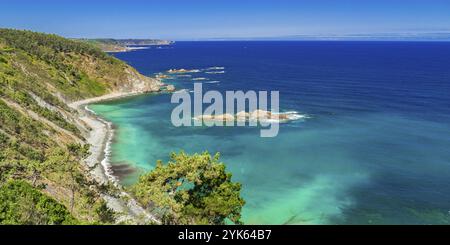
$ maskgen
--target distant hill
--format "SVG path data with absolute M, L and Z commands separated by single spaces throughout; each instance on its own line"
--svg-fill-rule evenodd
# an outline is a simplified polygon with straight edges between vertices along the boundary
M 170 45 L 174 43 L 173 41 L 164 40 L 156 39 L 78 39 L 80 40 L 94 45 L 102 50 L 106 52 L 125 52 L 130 50 L 129 46 L 141 46 L 164 45 Z

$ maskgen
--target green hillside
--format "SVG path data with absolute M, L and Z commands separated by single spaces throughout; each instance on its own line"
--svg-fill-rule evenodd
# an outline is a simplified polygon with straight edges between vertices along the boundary
M 156 80 L 145 77 L 123 62 L 103 52 L 97 47 L 80 41 L 70 40 L 54 35 L 0 28 L 0 224 L 16 224 L 25 223 L 46 224 L 69 223 L 94 223 L 111 222 L 110 213 L 101 197 L 102 193 L 108 190 L 107 186 L 100 185 L 90 177 L 88 168 L 80 162 L 86 156 L 88 149 L 85 138 L 89 129 L 77 121 L 76 112 L 68 107 L 68 102 L 101 95 L 115 91 L 132 91 L 136 90 L 157 91 L 159 86 Z M 32 219 L 27 217 L 32 214 Z

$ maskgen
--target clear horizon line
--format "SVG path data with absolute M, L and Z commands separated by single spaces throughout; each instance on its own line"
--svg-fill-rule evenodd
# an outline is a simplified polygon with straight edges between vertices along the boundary
M 428 31 L 412 31 L 390 32 L 366 33 L 347 33 L 343 34 L 329 33 L 303 34 L 290 34 L 274 36 L 255 36 L 251 37 L 247 36 L 213 37 L 179 37 L 181 38 L 174 37 L 170 38 L 158 37 L 110 37 L 89 37 L 78 35 L 75 37 L 62 35 L 67 38 L 72 39 L 114 39 L 118 40 L 123 39 L 145 39 L 158 40 L 181 41 L 450 41 L 450 30 L 432 30 Z M 27 30 L 18 28 L 17 30 Z M 45 33 L 51 34 L 48 32 L 42 32 Z
M 448 39 L 161 39 L 166 40 L 177 42 L 231 42 L 246 41 L 250 42 L 267 41 L 294 42 L 310 42 L 314 41 L 319 42 L 343 42 L 347 41 L 364 42 L 450 42 L 450 38 Z
M 450 31 L 436 31 L 432 32 L 409 32 L 387 33 L 375 33 L 369 34 L 365 33 L 345 34 L 303 34 L 295 35 L 273 36 L 245 37 L 230 37 L 186 38 L 177 38 L 173 40 L 178 41 L 226 41 L 230 40 L 243 41 L 251 41 L 255 40 L 268 41 L 272 40 L 283 41 L 450 41 Z
M 156 40 L 179 41 L 450 41 L 450 32 L 444 32 L 440 33 L 434 32 L 436 33 L 426 33 L 429 35 L 411 34 L 406 34 L 401 33 L 392 35 L 386 34 L 373 34 L 335 35 L 297 35 L 285 36 L 263 37 L 211 37 L 189 38 L 168 38 L 156 37 L 152 38 L 136 37 L 122 37 L 118 38 L 110 37 L 105 37 L 87 38 L 88 39 L 114 39 L 118 40 L 129 39 L 143 39 Z M 80 38 L 85 38 L 87 37 L 77 37 Z

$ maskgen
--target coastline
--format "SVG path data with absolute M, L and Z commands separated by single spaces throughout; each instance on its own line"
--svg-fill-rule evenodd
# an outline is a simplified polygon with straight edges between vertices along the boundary
M 117 221 L 119 223 L 133 220 L 138 223 L 144 223 L 142 224 L 153 223 L 160 224 L 159 219 L 147 211 L 137 203 L 137 201 L 124 191 L 117 177 L 113 175 L 109 160 L 110 152 L 110 146 L 112 142 L 114 134 L 112 123 L 107 121 L 100 117 L 93 111 L 86 107 L 93 103 L 120 99 L 122 98 L 145 94 L 146 92 L 135 92 L 115 92 L 101 96 L 73 102 L 68 104 L 70 108 L 75 109 L 78 113 L 77 119 L 90 128 L 89 132 L 86 138 L 87 143 L 91 145 L 90 150 L 90 155 L 84 159 L 84 163 L 90 170 L 91 175 L 101 184 L 106 184 L 111 183 L 120 190 L 119 195 L 101 194 L 109 207 L 119 214 Z
M 118 184 L 118 178 L 112 174 L 111 166 L 108 160 L 110 152 L 110 145 L 113 138 L 114 132 L 112 128 L 112 123 L 107 121 L 100 117 L 93 111 L 86 107 L 90 104 L 105 101 L 114 100 L 137 95 L 143 94 L 146 92 L 115 92 L 101 96 L 73 102 L 69 103 L 69 107 L 79 112 L 78 119 L 90 128 L 90 130 L 87 136 L 87 143 L 91 144 L 90 151 L 90 155 L 83 162 L 89 167 L 94 178 L 101 183 L 105 183 L 111 180 L 114 184 Z

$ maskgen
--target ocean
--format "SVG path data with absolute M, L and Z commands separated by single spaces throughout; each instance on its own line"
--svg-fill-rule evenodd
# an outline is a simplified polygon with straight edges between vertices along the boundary
M 193 82 L 202 82 L 204 90 L 276 90 L 280 92 L 280 111 L 296 111 L 306 117 L 281 124 L 278 136 L 273 138 L 261 138 L 257 127 L 173 127 L 170 118 L 172 110 L 177 105 L 170 103 L 170 94 L 144 95 L 91 105 L 91 109 L 114 124 L 115 133 L 110 160 L 123 185 L 129 185 L 135 182 L 140 174 L 153 168 L 158 159 L 167 161 L 170 152 L 183 150 L 189 153 L 208 151 L 221 153 L 221 159 L 233 175 L 233 180 L 242 183 L 242 195 L 246 201 L 242 220 L 247 224 L 450 224 L 450 42 L 318 42 L 264 41 L 247 42 L 235 41 L 231 42 L 179 42 L 170 46 L 154 47 L 114 55 L 149 76 L 172 69 L 195 69 L 199 71 L 165 80 L 181 89 L 192 90 Z M 208 72 L 212 66 L 223 72 Z

